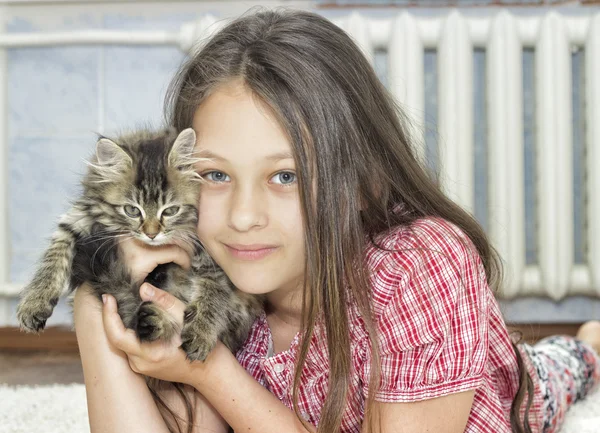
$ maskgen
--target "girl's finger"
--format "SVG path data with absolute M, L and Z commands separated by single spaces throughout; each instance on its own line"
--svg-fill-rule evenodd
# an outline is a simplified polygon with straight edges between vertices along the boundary
M 160 264 L 175 263 L 184 269 L 189 270 L 191 266 L 191 259 L 189 254 L 180 246 L 172 244 L 157 246 L 150 246 L 136 239 L 127 239 L 119 244 L 119 248 L 125 261 L 128 265 L 135 281 L 141 281 Z
M 195 251 L 195 249 L 191 242 L 186 241 L 177 239 L 173 240 L 173 244 L 184 250 L 188 255 L 189 256 L 193 256 Z
M 140 289 L 140 295 L 143 301 L 150 301 L 158 305 L 162 309 L 168 312 L 176 319 L 183 323 L 183 317 L 185 309 L 185 304 L 180 300 L 168 292 L 162 290 L 148 283 L 143 283 Z
M 134 331 L 125 327 L 118 313 L 116 301 L 113 296 L 103 294 L 103 300 L 105 299 L 102 312 L 103 321 L 106 334 L 109 341 L 113 346 L 129 354 L 135 355 L 139 355 L 141 351 L 140 345 Z
M 180 247 L 176 245 L 170 244 L 157 247 L 142 246 L 142 248 L 135 250 L 135 253 L 131 253 L 126 260 L 136 263 L 140 263 L 142 268 L 152 270 L 158 265 L 172 262 L 178 265 L 184 269 L 189 270 L 191 266 L 191 260 L 189 255 Z
M 189 270 L 191 266 L 191 261 L 190 257 L 186 251 L 180 247 L 176 245 L 166 245 L 161 248 L 157 260 L 161 264 L 173 262 L 181 267 L 186 270 Z

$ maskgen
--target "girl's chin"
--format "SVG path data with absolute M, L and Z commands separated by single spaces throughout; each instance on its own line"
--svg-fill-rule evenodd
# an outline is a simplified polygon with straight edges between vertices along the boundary
M 252 278 L 252 276 L 229 276 L 234 285 L 241 291 L 245 293 L 252 294 L 262 294 L 267 293 L 272 290 L 268 289 L 273 286 L 273 282 L 267 281 L 263 278 Z
M 250 286 L 246 283 L 240 285 L 236 285 L 234 281 L 234 285 L 241 291 L 247 294 L 256 295 L 262 295 L 270 292 L 272 290 L 265 289 L 265 286 Z

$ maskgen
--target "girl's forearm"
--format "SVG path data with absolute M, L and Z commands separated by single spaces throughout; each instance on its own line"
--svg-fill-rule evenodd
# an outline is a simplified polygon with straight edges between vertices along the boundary
M 126 355 L 110 347 L 105 335 L 101 316 L 98 305 L 91 304 L 95 299 L 82 293 L 75 293 L 74 318 L 76 333 L 83 369 L 86 391 L 89 421 L 92 433 L 111 432 L 130 432 L 142 429 L 148 432 L 169 432 L 148 389 L 144 378 L 131 370 Z M 86 290 L 83 285 L 78 291 Z
M 198 379 L 193 385 L 211 404 L 237 433 L 248 432 L 275 433 L 287 432 L 292 433 L 300 433 L 315 432 L 316 428 L 305 429 L 293 411 L 280 402 L 277 398 L 261 385 L 240 366 L 235 358 L 224 346 L 220 345 L 209 355 L 205 364 L 199 365 Z
M 163 418 L 150 392 L 143 376 L 131 370 L 127 356 L 122 352 L 113 348 L 109 343 L 104 332 L 103 321 L 98 301 L 90 294 L 85 292 L 86 286 L 84 285 L 77 289 L 74 302 L 74 315 L 76 332 L 83 368 L 91 433 L 109 432 L 114 433 L 122 432 L 127 433 L 141 431 L 149 433 L 158 432 L 168 433 L 167 423 L 173 431 L 177 431 L 177 427 L 171 417 Z M 221 433 L 227 432 L 227 425 L 215 410 L 197 393 L 193 394 L 193 387 L 186 390 L 187 395 L 195 400 L 195 424 L 194 433 L 202 432 Z M 179 416 L 186 417 L 186 410 L 177 392 L 167 386 L 156 390 L 165 403 Z M 187 424 L 180 422 L 181 431 L 187 431 Z

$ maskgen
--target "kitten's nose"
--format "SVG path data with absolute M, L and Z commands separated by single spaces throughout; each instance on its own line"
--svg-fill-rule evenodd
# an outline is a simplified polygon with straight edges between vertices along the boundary
M 141 228 L 141 230 L 149 239 L 153 240 L 162 230 L 161 231 L 161 226 L 159 222 L 155 220 L 147 220 L 149 221 L 145 221 Z

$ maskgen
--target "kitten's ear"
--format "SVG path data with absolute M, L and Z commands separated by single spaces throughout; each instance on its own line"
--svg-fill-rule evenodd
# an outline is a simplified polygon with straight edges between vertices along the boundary
M 99 166 L 107 168 L 111 167 L 115 167 L 123 165 L 129 166 L 132 162 L 131 157 L 118 145 L 109 139 L 105 138 L 101 138 L 96 144 L 96 155 Z
M 187 128 L 179 133 L 173 145 L 169 154 L 168 159 L 170 165 L 178 168 L 182 166 L 193 165 L 193 161 L 192 157 L 196 141 L 196 136 L 195 131 L 191 128 Z

